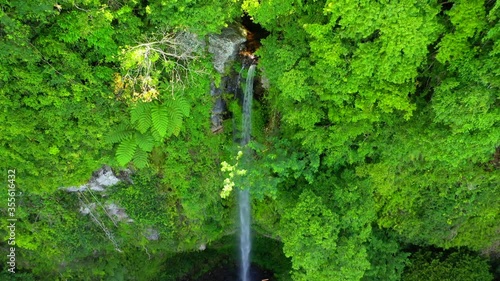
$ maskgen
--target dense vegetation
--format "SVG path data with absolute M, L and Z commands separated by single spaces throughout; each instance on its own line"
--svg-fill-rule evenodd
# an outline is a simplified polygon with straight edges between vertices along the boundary
M 3 181 L 8 185 L 8 169 L 16 169 L 16 275 L 10 274 L 4 261 L 0 280 L 180 280 L 199 277 L 212 268 L 234 262 L 236 221 L 234 192 L 221 194 L 225 183 L 250 187 L 253 198 L 254 263 L 273 271 L 277 280 L 493 280 L 500 251 L 500 4 L 499 0 L 309 1 L 208 0 L 146 1 L 113 0 L 31 1 L 13 0 L 0 3 L 0 155 Z M 210 129 L 210 81 L 221 82 L 207 51 L 208 36 L 239 20 L 245 13 L 269 32 L 258 50 L 258 76 L 268 80 L 270 86 L 254 104 L 253 138 L 242 160 L 232 138 L 242 110 L 229 94 L 225 94 L 233 118 L 226 120 L 223 133 L 213 134 Z M 128 167 L 134 175 L 108 190 L 105 197 L 89 193 L 71 194 L 58 188 L 82 184 L 105 163 L 117 172 Z M 117 202 L 135 222 L 116 224 L 101 211 L 94 220 L 77 212 L 82 201 Z M 8 253 L 7 191 L 1 191 L 1 253 Z M 145 239 L 152 228 L 159 232 L 159 241 Z M 206 251 L 195 252 L 207 243 Z

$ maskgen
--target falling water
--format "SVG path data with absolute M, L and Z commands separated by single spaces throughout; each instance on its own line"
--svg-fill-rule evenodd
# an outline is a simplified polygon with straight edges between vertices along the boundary
M 241 146 L 247 145 L 250 140 L 251 128 L 251 113 L 253 94 L 253 83 L 256 65 L 252 64 L 249 68 L 246 80 L 246 86 L 244 91 L 243 108 L 243 133 L 241 142 Z
M 240 241 L 241 263 L 241 269 L 240 273 L 242 281 L 249 281 L 250 255 L 251 246 L 250 231 L 250 222 L 251 218 L 250 213 L 250 201 L 248 188 L 239 191 L 239 205 L 240 231 Z M 250 140 L 251 128 L 251 113 L 253 94 L 253 80 L 255 72 L 255 65 L 250 65 L 247 76 L 243 102 L 243 129 L 241 144 L 242 147 L 246 146 Z

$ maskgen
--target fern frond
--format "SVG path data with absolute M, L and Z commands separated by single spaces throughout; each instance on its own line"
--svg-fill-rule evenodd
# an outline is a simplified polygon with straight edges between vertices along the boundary
M 167 133 L 167 129 L 169 126 L 169 116 L 168 109 L 165 105 L 157 104 L 152 106 L 151 112 L 152 126 L 154 130 L 155 131 L 159 134 L 162 139 Z
M 150 134 L 144 134 L 137 132 L 136 131 L 135 137 L 136 143 L 138 146 L 138 147 L 147 152 L 149 152 L 153 149 L 155 142 L 155 141 L 154 137 Z
M 118 125 L 115 129 L 107 133 L 104 139 L 105 143 L 110 144 L 118 143 L 124 140 L 132 135 L 133 131 L 130 127 L 129 124 L 123 123 Z
M 136 150 L 134 155 L 133 158 L 133 162 L 136 167 L 140 169 L 146 167 L 148 164 L 148 153 L 140 148 Z
M 130 112 L 131 116 L 131 120 L 132 124 L 136 125 L 138 130 L 142 133 L 144 134 L 150 128 L 152 124 L 151 115 L 151 111 L 152 103 L 138 102 L 135 106 L 131 108 Z
M 158 143 L 163 141 L 163 137 L 160 136 L 157 131 L 153 130 L 151 131 L 151 135 L 156 143 L 157 141 Z
M 173 134 L 176 136 L 179 134 L 182 126 L 182 119 L 184 114 L 179 106 L 178 100 L 169 100 L 164 103 L 166 108 L 168 109 L 169 117 L 169 127 L 167 131 L 167 135 L 169 136 Z
M 131 137 L 129 137 L 121 142 L 118 147 L 116 153 L 116 158 L 118 162 L 121 166 L 124 166 L 131 161 L 134 155 L 135 151 L 137 147 L 135 138 Z
M 182 115 L 179 111 L 175 111 L 173 110 L 169 112 L 170 114 L 170 130 L 173 135 L 178 136 L 182 127 Z
M 190 113 L 191 104 L 190 106 L 190 104 L 184 97 L 180 96 L 175 99 L 175 104 L 179 109 L 182 113 L 184 116 L 188 117 Z

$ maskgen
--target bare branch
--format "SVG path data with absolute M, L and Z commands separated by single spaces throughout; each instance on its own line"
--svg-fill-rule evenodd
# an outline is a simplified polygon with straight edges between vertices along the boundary
M 125 65 L 135 65 L 127 69 L 123 78 L 124 82 L 129 86 L 132 91 L 134 96 L 143 96 L 145 100 L 150 101 L 150 97 L 151 91 L 156 92 L 156 86 L 155 76 L 162 72 L 167 73 L 168 86 L 172 92 L 178 87 L 182 89 L 188 85 L 193 79 L 192 75 L 201 73 L 198 71 L 193 71 L 188 64 L 198 59 L 203 42 L 197 39 L 196 35 L 183 32 L 179 33 L 165 32 L 160 32 L 149 37 L 143 42 L 124 50 L 124 59 L 129 60 Z M 137 88 L 142 93 L 136 93 Z

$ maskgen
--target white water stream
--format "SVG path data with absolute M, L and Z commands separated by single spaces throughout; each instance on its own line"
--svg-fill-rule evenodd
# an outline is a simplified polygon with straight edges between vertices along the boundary
M 251 222 L 250 205 L 250 197 L 248 188 L 239 191 L 238 197 L 239 203 L 240 235 L 240 243 L 241 265 L 240 271 L 241 281 L 249 281 L 250 257 L 251 246 L 250 227 Z M 243 120 L 241 146 L 243 147 L 247 145 L 250 140 L 251 130 L 251 114 L 253 94 L 253 84 L 255 72 L 255 65 L 251 65 L 249 68 L 246 80 L 246 84 L 244 92 L 243 107 Z

